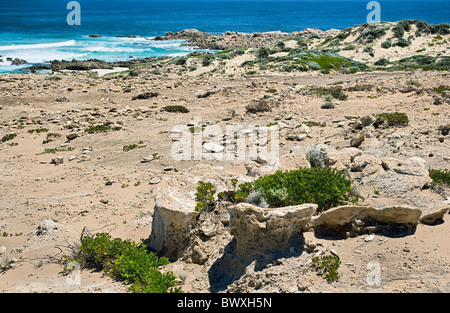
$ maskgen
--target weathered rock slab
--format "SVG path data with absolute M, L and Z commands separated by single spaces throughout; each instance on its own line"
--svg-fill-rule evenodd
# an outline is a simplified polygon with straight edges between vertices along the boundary
M 252 258 L 265 255 L 271 253 L 281 252 L 286 248 L 288 248 L 289 242 L 293 237 L 298 236 L 309 223 L 311 218 L 316 211 L 318 206 L 315 204 L 308 204 L 279 208 L 263 208 L 247 203 L 242 203 L 230 208 L 231 220 L 231 232 L 236 239 L 236 252 L 241 256 L 248 258 Z

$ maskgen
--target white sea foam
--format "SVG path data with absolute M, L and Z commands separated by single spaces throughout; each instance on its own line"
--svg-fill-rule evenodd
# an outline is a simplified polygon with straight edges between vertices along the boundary
M 131 56 L 138 58 L 142 58 L 154 56 L 178 56 L 185 55 L 195 48 L 184 45 L 187 41 L 181 40 L 155 41 L 150 38 L 140 37 L 133 38 L 125 37 L 109 37 L 91 38 L 88 36 L 82 36 L 75 40 L 71 40 L 45 43 L 41 42 L 31 43 L 33 42 L 3 45 L 0 45 L 0 55 L 3 55 L 4 63 L 0 63 L 0 72 L 4 72 L 10 70 L 18 69 L 20 67 L 11 66 L 10 62 L 6 62 L 6 58 L 17 58 L 25 60 L 30 64 L 41 63 L 47 63 L 54 60 L 71 60 L 73 59 L 84 60 L 93 58 L 108 61 L 126 60 Z
M 0 51 L 19 50 L 43 49 L 73 46 L 77 45 L 75 40 L 68 40 L 68 41 L 52 43 L 27 44 L 10 45 L 0 46 Z

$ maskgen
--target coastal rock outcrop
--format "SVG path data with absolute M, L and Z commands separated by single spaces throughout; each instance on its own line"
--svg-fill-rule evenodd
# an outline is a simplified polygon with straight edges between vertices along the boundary
M 294 241 L 299 239 L 302 231 L 308 224 L 311 218 L 316 211 L 318 206 L 315 204 L 308 204 L 279 208 L 263 208 L 247 203 L 241 203 L 229 209 L 231 213 L 231 234 L 236 238 L 236 253 L 245 258 L 269 258 L 295 245 Z
M 64 70 L 81 70 L 104 69 L 114 69 L 112 63 L 106 62 L 101 60 L 93 59 L 88 60 L 76 60 L 68 61 L 64 60 L 60 61 L 56 60 L 51 62 L 51 68 L 53 72 L 60 72 Z
M 404 233 L 407 234 L 412 233 L 419 222 L 422 212 L 420 209 L 409 206 L 389 206 L 381 208 L 375 208 L 370 206 L 352 205 L 346 205 L 333 208 L 323 212 L 318 216 L 311 219 L 316 235 L 320 235 L 344 237 L 356 236 L 360 234 L 381 232 L 387 235 Z

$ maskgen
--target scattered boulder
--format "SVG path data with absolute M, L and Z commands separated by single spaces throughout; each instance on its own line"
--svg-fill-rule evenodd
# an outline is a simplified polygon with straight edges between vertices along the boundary
M 272 110 L 271 103 L 272 102 L 268 99 L 264 98 L 259 100 L 253 101 L 248 105 L 246 107 L 247 112 L 253 113 L 262 112 L 267 112 Z
M 159 95 L 159 93 L 155 92 L 147 92 L 138 95 L 132 98 L 132 100 L 143 100 L 152 98 L 160 96 Z
M 362 143 L 366 137 L 366 131 L 361 131 L 361 132 L 356 135 L 356 136 L 351 139 L 350 144 L 351 147 L 359 147 Z
M 206 90 L 198 90 L 195 94 L 196 97 L 199 98 L 205 98 L 211 95 L 218 93 L 218 92 L 227 91 L 231 90 L 232 87 L 228 86 L 214 86 L 216 87 L 209 88 Z
M 66 139 L 70 141 L 71 140 L 73 140 L 79 137 L 79 134 L 75 132 L 72 132 L 66 135 Z
M 321 104 L 321 108 L 324 109 L 334 109 L 336 105 L 331 101 L 325 101 Z
M 242 203 L 230 208 L 231 220 L 231 233 L 236 239 L 236 253 L 246 258 L 269 258 L 275 254 L 280 253 L 294 244 L 293 242 L 308 224 L 311 218 L 316 211 L 318 206 L 315 204 L 306 204 L 295 206 L 279 208 L 263 208 L 247 203 Z
M 412 233 L 419 222 L 422 212 L 420 209 L 409 206 L 390 206 L 382 208 L 376 208 L 369 206 L 347 205 L 333 208 L 323 212 L 318 216 L 312 218 L 313 227 L 316 235 L 335 236 L 343 238 L 351 236 L 356 236 L 367 233 L 375 233 L 379 232 L 387 235 L 391 235 L 404 233 L 408 234 Z
M 434 225 L 442 222 L 443 220 L 444 215 L 449 211 L 449 207 L 439 207 L 431 209 L 425 210 L 424 210 L 420 218 L 420 222 L 423 224 L 430 225 Z
M 28 63 L 27 61 L 22 59 L 16 58 L 12 60 L 11 63 L 13 65 L 18 66 L 23 65 Z
M 57 166 L 64 163 L 64 158 L 62 157 L 56 157 L 51 160 L 51 164 L 55 164 L 53 165 Z
M 192 184 L 184 186 L 179 185 L 181 180 L 176 177 L 168 177 L 160 181 L 157 189 L 153 191 L 155 202 L 151 236 L 149 238 L 149 247 L 161 253 L 168 258 L 172 260 L 176 260 L 182 256 L 186 247 L 191 242 L 191 233 L 196 223 L 199 213 L 194 210 L 195 206 L 195 200 L 191 194 L 192 188 Z
M 57 223 L 50 219 L 46 220 L 44 220 L 38 227 L 36 231 L 36 235 L 40 236 L 56 230 L 58 229 L 58 227 Z

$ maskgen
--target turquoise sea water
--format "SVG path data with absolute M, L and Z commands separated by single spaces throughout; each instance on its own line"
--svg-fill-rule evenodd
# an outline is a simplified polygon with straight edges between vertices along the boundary
M 288 32 L 302 30 L 309 27 L 325 30 L 332 28 L 342 29 L 356 25 L 365 23 L 369 12 L 366 7 L 369 1 L 361 0 L 189 0 L 78 0 L 81 7 L 81 25 L 67 25 L 67 16 L 71 11 L 67 9 L 68 0 L 0 0 L 0 55 L 4 62 L 0 62 L 0 72 L 16 71 L 21 68 L 6 62 L 7 57 L 24 59 L 31 63 L 40 63 L 52 60 L 90 59 L 95 58 L 109 61 L 127 59 L 131 56 L 138 58 L 153 56 L 182 55 L 190 52 L 194 48 L 182 46 L 180 41 L 167 41 L 161 42 L 148 40 L 156 36 L 191 28 L 212 33 L 222 33 L 229 30 L 248 33 L 277 31 Z M 386 0 L 381 2 L 381 21 L 396 21 L 406 19 L 419 19 L 434 24 L 450 21 L 450 0 L 432 0 L 426 1 Z M 89 34 L 100 34 L 102 38 L 89 38 Z M 137 38 L 126 38 L 131 35 Z

